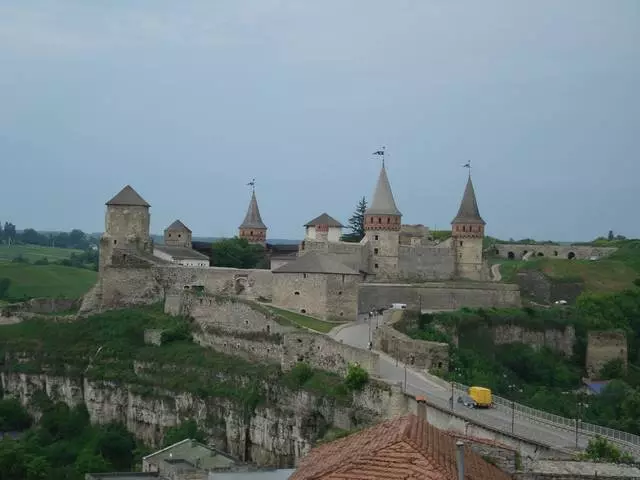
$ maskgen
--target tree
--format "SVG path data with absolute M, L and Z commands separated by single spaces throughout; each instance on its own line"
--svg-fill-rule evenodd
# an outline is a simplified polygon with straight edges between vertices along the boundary
M 4 239 L 7 244 L 13 244 L 15 241 L 16 234 L 16 230 L 15 225 L 9 222 L 5 222 L 4 227 Z
M 213 243 L 212 248 L 211 260 L 213 265 L 220 267 L 242 268 L 246 269 L 257 268 L 264 265 L 265 259 L 265 251 L 262 245 L 249 243 L 247 239 L 235 237 L 233 238 L 220 240 Z
M 367 208 L 367 203 L 365 197 L 362 198 L 357 205 L 354 214 L 349 218 L 348 223 L 349 223 L 348 227 L 351 231 L 350 233 L 343 235 L 342 240 L 349 242 L 360 242 L 365 235 L 364 223 L 365 217 L 365 212 Z
M 612 230 L 610 230 L 608 234 L 607 240 L 608 239 L 610 241 L 614 240 L 614 234 Z
M 204 444 L 206 440 L 206 435 L 203 431 L 199 429 L 195 420 L 187 420 L 179 425 L 168 429 L 165 433 L 163 441 L 163 445 L 166 447 L 186 439 L 192 439 Z

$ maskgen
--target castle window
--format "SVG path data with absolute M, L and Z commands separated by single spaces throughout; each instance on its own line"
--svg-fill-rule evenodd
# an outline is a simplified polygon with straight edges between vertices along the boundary
M 463 246 L 463 241 L 460 241 L 459 244 L 461 246 Z
M 462 227 L 462 231 L 465 232 L 466 230 L 466 226 L 463 225 Z
M 115 239 L 114 238 L 113 244 L 116 245 L 117 244 L 117 240 Z
M 338 295 L 342 295 L 343 292 L 342 291 L 338 291 Z
M 267 335 L 268 334 L 270 333 L 270 325 L 267 325 L 266 328 Z M 269 351 L 269 349 L 266 350 Z
M 250 235 L 253 235 L 253 231 L 250 231 Z
M 306 308 L 305 310 L 304 308 L 299 311 L 304 314 L 305 312 L 306 314 Z
M 178 238 L 181 238 L 181 234 L 178 234 Z
M 375 240 L 379 240 L 379 236 L 377 235 L 375 235 L 374 238 Z
M 391 223 L 391 218 L 389 217 L 387 217 L 387 224 Z
M 168 237 L 171 238 L 172 234 L 170 233 L 169 232 Z
M 374 268 L 377 269 L 379 268 L 379 266 L 376 262 L 376 264 L 374 264 Z
M 305 273 L 303 273 L 303 278 L 307 278 L 307 274 Z
M 341 315 L 341 318 L 344 314 L 345 313 L 341 311 L 339 314 L 340 317 Z
M 554 251 L 554 256 L 558 256 L 558 251 Z
M 374 248 L 374 254 L 377 255 L 379 251 L 379 250 L 378 248 Z
M 300 295 L 300 292 L 299 291 L 295 291 L 294 294 L 295 295 Z
M 343 284 L 345 280 L 345 276 L 343 273 L 342 275 L 342 282 Z

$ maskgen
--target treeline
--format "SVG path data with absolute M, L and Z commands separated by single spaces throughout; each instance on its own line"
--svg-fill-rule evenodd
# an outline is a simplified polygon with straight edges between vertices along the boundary
M 84 268 L 97 271 L 99 262 L 99 251 L 96 249 L 89 249 L 80 253 L 74 252 L 67 258 L 56 260 L 50 260 L 46 257 L 37 259 L 32 262 L 22 254 L 18 254 L 12 259 L 12 263 L 18 263 L 38 265 L 48 265 L 52 264 L 80 268 Z
M 38 408 L 43 414 L 38 424 L 32 426 L 33 420 L 15 399 L 0 400 L 0 432 L 14 432 L 14 435 L 5 435 L 0 442 L 0 480 L 83 480 L 86 473 L 117 471 L 133 471 L 144 451 L 122 424 L 90 425 L 88 412 L 83 405 L 71 409 L 63 403 L 53 403 L 43 394 L 38 397 Z
M 19 244 L 23 244 L 85 250 L 97 245 L 97 240 L 79 229 L 74 229 L 69 232 L 41 233 L 31 228 L 27 228 L 22 231 L 18 232 L 15 225 L 9 222 L 5 222 L 3 226 L 0 221 L 0 244 L 10 245 Z

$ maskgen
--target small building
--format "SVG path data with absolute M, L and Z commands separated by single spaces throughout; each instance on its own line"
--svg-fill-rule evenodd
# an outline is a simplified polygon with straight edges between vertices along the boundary
M 273 304 L 279 306 L 290 309 L 295 311 L 324 319 L 332 318 L 336 319 L 355 320 L 357 315 L 357 290 L 361 277 L 359 272 L 341 263 L 332 256 L 315 252 L 311 252 L 299 257 L 295 260 L 273 270 Z
M 311 240 L 335 242 L 339 242 L 342 235 L 342 229 L 344 226 L 338 221 L 326 213 L 323 213 L 305 224 L 305 240 Z
M 362 479 L 376 478 L 388 480 L 458 480 L 458 472 L 463 469 L 465 480 L 506 480 L 511 478 L 508 474 L 486 461 L 469 446 L 459 442 L 445 432 L 437 429 L 423 419 L 412 414 L 381 423 L 373 427 L 312 449 L 308 455 L 302 459 L 297 470 L 288 480 L 320 480 L 357 478 Z
M 232 468 L 237 463 L 233 458 L 217 450 L 213 449 L 194 440 L 190 439 L 186 439 L 142 458 L 142 471 L 156 473 L 172 478 L 181 475 L 189 473 L 207 472 L 213 470 Z
M 153 255 L 157 257 L 170 262 L 190 267 L 206 267 L 210 266 L 210 261 L 209 257 L 197 251 L 192 248 L 192 233 L 190 229 L 183 224 L 180 220 L 175 220 L 164 232 L 164 245 L 154 245 Z
M 583 387 L 579 390 L 583 393 L 589 395 L 599 395 L 606 387 L 610 382 L 609 380 L 597 380 L 583 379 Z

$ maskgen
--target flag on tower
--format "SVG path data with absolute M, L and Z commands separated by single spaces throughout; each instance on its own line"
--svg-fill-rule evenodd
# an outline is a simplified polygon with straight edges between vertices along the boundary
M 378 150 L 380 151 L 373 152 L 373 155 L 383 155 L 386 153 L 382 150 Z

